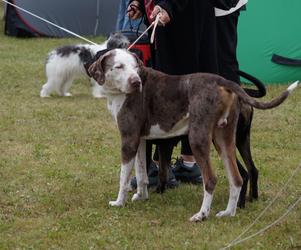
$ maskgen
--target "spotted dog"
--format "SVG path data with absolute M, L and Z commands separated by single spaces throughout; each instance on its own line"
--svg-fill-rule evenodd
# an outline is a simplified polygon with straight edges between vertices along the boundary
M 82 44 L 76 45 L 69 45 L 57 48 L 49 53 L 46 62 L 46 70 L 47 82 L 42 87 L 40 93 L 40 97 L 49 97 L 54 92 L 60 96 L 71 96 L 70 90 L 72 83 L 75 79 L 83 76 L 85 77 L 89 77 L 86 70 L 87 65 L 89 66 L 94 60 L 94 58 L 99 51 L 103 51 L 107 49 L 120 48 L 126 48 L 130 45 L 128 39 L 120 33 L 115 33 L 110 36 L 108 40 L 101 44 L 97 45 Z M 98 98 L 102 97 L 101 91 L 102 87 L 91 78 L 90 79 L 93 97 Z
M 108 101 L 108 108 L 111 112 L 117 124 L 121 137 L 121 157 L 120 186 L 117 200 L 109 202 L 111 206 L 122 206 L 126 203 L 131 172 L 135 164 L 137 183 L 137 192 L 132 196 L 132 201 L 149 199 L 147 187 L 148 179 L 145 166 L 145 148 L 146 140 L 153 139 L 163 139 L 188 134 L 190 145 L 197 163 L 201 167 L 204 195 L 201 210 L 191 217 L 190 221 L 201 221 L 208 217 L 213 197 L 213 193 L 217 180 L 212 169 L 210 159 L 210 147 L 212 141 L 224 164 L 229 182 L 230 187 L 228 204 L 226 209 L 217 213 L 218 217 L 235 215 L 239 196 L 242 184 L 242 179 L 237 168 L 235 152 L 235 134 L 241 106 L 240 102 L 246 103 L 252 107 L 259 109 L 271 109 L 281 104 L 298 85 L 298 81 L 291 85 L 281 95 L 269 102 L 260 102 L 247 95 L 240 86 L 217 75 L 204 73 L 198 73 L 179 76 L 168 75 L 152 69 L 144 67 L 142 63 L 136 56 L 125 50 L 118 49 L 108 52 L 91 65 L 89 73 L 103 88 L 103 92 Z M 160 168 L 167 168 L 167 166 L 160 166 Z

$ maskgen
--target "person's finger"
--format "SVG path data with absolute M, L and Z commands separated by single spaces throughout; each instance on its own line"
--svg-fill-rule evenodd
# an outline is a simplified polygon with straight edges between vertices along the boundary
M 159 25 L 164 26 L 170 22 L 170 18 L 168 14 L 165 10 L 162 10 L 160 13 Z
M 150 19 L 154 19 L 157 15 L 160 11 L 161 13 L 162 8 L 160 6 L 156 5 L 153 10 L 150 16 Z
M 134 20 L 142 17 L 142 12 L 140 11 L 136 11 L 132 18 L 133 20 L 134 18 Z
M 127 10 L 129 18 L 134 19 L 136 19 L 142 16 L 142 12 L 140 10 L 138 6 L 133 3 L 131 4 L 130 4 Z

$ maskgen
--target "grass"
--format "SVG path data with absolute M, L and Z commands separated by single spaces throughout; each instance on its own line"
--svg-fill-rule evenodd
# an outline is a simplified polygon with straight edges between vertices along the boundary
M 252 150 L 255 161 L 260 171 L 259 187 L 260 195 L 258 202 L 248 203 L 244 210 L 238 209 L 236 217 L 218 219 L 213 215 L 227 206 L 228 186 L 221 163 L 214 153 L 213 162 L 219 182 L 215 194 L 210 218 L 204 222 L 195 224 L 188 222 L 188 218 L 200 209 L 202 190 L 199 186 L 183 184 L 175 190 L 168 190 L 163 196 L 151 192 L 149 201 L 142 203 L 128 203 L 123 209 L 109 208 L 108 202 L 116 197 L 119 183 L 120 146 L 118 132 L 109 113 L 106 109 L 106 101 L 93 99 L 90 93 L 88 81 L 84 79 L 76 81 L 72 89 L 74 96 L 69 98 L 53 97 L 49 99 L 40 99 L 39 94 L 42 85 L 45 81 L 44 62 L 47 52 L 57 46 L 82 42 L 76 39 L 18 39 L 4 36 L 1 22 L 0 50 L 0 249 L 220 249 L 241 233 L 246 226 L 250 224 L 275 196 L 300 162 L 301 142 L 301 92 L 299 88 L 282 106 L 272 110 L 255 112 L 252 134 Z M 238 245 L 233 249 L 301 249 L 301 210 L 299 204 L 283 221 L 262 235 Z M 296 176 L 274 205 L 251 230 L 246 236 L 257 231 L 277 219 L 301 194 L 301 170 Z M 286 85 L 276 86 L 268 86 L 268 100 L 286 88 Z

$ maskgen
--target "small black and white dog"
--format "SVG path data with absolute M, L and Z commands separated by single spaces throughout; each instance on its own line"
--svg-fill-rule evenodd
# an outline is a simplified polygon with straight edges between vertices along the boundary
M 104 43 L 97 45 L 82 44 L 76 45 L 69 45 L 57 48 L 49 53 L 46 62 L 46 70 L 47 82 L 43 86 L 40 92 L 40 97 L 49 97 L 54 91 L 60 96 L 71 96 L 70 90 L 73 80 L 82 76 L 90 77 L 89 76 L 86 69 L 97 59 L 96 57 L 98 52 L 116 48 L 127 48 L 130 42 L 125 36 L 120 33 L 113 33 Z M 93 78 L 90 78 L 92 93 L 93 97 L 98 98 L 104 97 L 101 95 L 102 87 L 93 80 Z

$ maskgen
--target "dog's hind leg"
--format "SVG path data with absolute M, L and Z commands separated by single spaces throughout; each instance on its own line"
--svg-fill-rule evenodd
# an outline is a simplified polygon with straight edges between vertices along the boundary
M 213 193 L 217 180 L 214 174 L 211 166 L 210 157 L 210 147 L 212 139 L 212 135 L 208 135 L 208 131 L 212 131 L 203 124 L 203 129 L 198 129 L 197 126 L 191 126 L 189 133 L 189 140 L 192 151 L 198 165 L 201 166 L 201 172 L 203 179 L 203 186 L 204 194 L 202 204 L 200 211 L 191 217 L 190 220 L 196 222 L 205 220 L 209 215 L 212 201 L 213 197 Z
M 55 84 L 52 79 L 48 79 L 48 81 L 43 85 L 41 90 L 40 93 L 40 97 L 44 98 L 45 97 L 50 97 L 51 93 L 55 90 Z
M 146 141 L 142 139 L 141 138 L 140 142 L 136 156 L 135 167 L 136 176 L 137 180 L 137 191 L 133 196 L 131 201 L 146 200 L 148 199 L 148 192 L 147 188 L 148 182 L 148 178 L 146 168 L 146 152 L 145 154 L 146 146 Z
M 228 216 L 234 216 L 236 212 L 237 205 L 243 181 L 239 172 L 236 161 L 235 150 L 236 150 L 235 143 L 235 127 L 236 129 L 235 114 L 231 118 L 231 122 L 224 128 L 216 128 L 214 135 L 214 142 L 216 146 L 218 152 L 220 156 L 223 161 L 226 172 L 229 182 L 229 192 L 230 190 L 228 204 L 226 210 L 220 212 L 216 214 L 217 217 Z
M 63 96 L 68 97 L 73 95 L 69 92 L 69 91 L 71 87 L 72 83 L 74 79 L 75 78 L 71 77 L 67 79 L 62 85 L 62 90 L 61 88 L 62 94 Z
M 239 160 L 236 160 L 239 172 L 243 180 L 243 184 L 241 189 L 239 198 L 238 205 L 240 208 L 244 208 L 245 206 L 246 196 L 248 184 L 249 177 L 248 173 L 240 162 Z
M 253 116 L 253 109 L 248 105 L 242 103 L 242 110 L 239 119 L 237 128 L 236 139 L 236 145 L 245 164 L 248 170 L 249 182 L 250 180 L 249 198 L 251 201 L 258 198 L 258 171 L 253 161 L 252 155 L 251 153 L 250 138 L 251 124 Z

